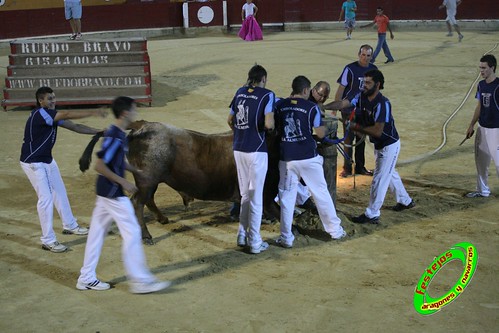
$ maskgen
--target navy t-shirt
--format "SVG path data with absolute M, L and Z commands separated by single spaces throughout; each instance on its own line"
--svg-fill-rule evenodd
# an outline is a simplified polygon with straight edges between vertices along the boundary
M 377 150 L 381 149 L 399 140 L 399 136 L 395 126 L 391 108 L 391 104 L 389 100 L 380 93 L 370 102 L 365 94 L 360 93 L 355 96 L 351 102 L 356 107 L 356 121 L 363 126 L 372 126 L 376 123 L 385 123 L 381 137 L 377 138 L 370 136 L 370 140 L 374 145 Z
M 265 115 L 273 111 L 275 100 L 275 96 L 273 92 L 265 88 L 249 86 L 244 86 L 237 91 L 230 105 L 230 114 L 234 115 L 234 133 L 233 150 L 244 152 L 267 152 L 267 146 L 265 143 Z
M 57 131 L 58 125 L 62 124 L 64 120 L 54 121 L 57 111 L 49 109 L 39 108 L 32 111 L 26 123 L 21 151 L 20 161 L 26 163 L 33 163 L 40 162 L 49 164 L 53 161 L 52 153 L 52 149 L 56 141 Z
M 489 84 L 484 80 L 480 81 L 478 85 L 477 90 L 476 98 L 480 101 L 480 105 L 481 109 L 480 111 L 479 122 L 480 126 L 487 128 L 499 128 L 499 78 L 497 78 Z
M 280 160 L 287 161 L 309 159 L 317 156 L 317 145 L 312 135 L 314 127 L 321 127 L 321 113 L 316 103 L 300 98 L 287 98 L 279 100 L 276 104 L 276 116 L 277 125 L 281 134 L 280 151 Z
M 113 124 L 112 126 L 105 131 L 101 150 L 97 154 L 98 158 L 102 159 L 109 169 L 121 177 L 124 177 L 125 171 L 125 157 L 128 150 L 128 141 L 125 132 Z M 125 196 L 121 185 L 113 182 L 107 178 L 101 175 L 97 176 L 96 191 L 97 195 L 109 198 L 113 198 Z
M 337 83 L 345 87 L 343 94 L 340 98 L 351 100 L 354 96 L 363 91 L 364 85 L 364 74 L 370 70 L 377 69 L 377 66 L 371 63 L 369 63 L 367 67 L 362 67 L 357 60 L 349 64 L 344 68 L 342 73 L 337 80 Z M 350 111 L 354 108 L 349 108 L 342 111 Z

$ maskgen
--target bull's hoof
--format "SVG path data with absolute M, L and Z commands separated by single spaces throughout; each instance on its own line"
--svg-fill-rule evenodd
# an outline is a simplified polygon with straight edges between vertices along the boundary
M 144 244 L 147 245 L 153 245 L 155 244 L 152 238 L 152 237 L 150 238 L 144 238 L 142 239 Z
M 166 217 L 160 217 L 162 218 L 158 218 L 158 222 L 163 225 L 167 224 L 169 223 L 169 219 Z

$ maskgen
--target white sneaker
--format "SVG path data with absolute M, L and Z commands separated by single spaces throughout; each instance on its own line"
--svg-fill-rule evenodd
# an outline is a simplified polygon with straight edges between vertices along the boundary
M 67 251 L 68 248 L 62 244 L 61 244 L 57 241 L 54 242 L 50 244 L 42 244 L 42 249 L 50 251 L 55 253 L 59 253 Z
M 454 33 L 450 32 L 445 36 L 450 37 L 454 36 L 453 35 L 453 34 Z
M 101 291 L 110 289 L 110 284 L 101 281 L 97 279 L 96 280 L 90 283 L 85 283 L 78 281 L 75 287 L 79 290 L 92 290 Z
M 343 229 L 343 233 L 338 237 L 332 237 L 333 240 L 342 240 L 346 238 L 348 236 L 346 232 Z
M 461 33 L 458 37 L 458 41 L 461 42 L 464 37 Z
M 283 237 L 281 236 L 275 240 L 276 244 L 284 248 L 292 248 L 293 246 L 293 244 L 285 241 Z
M 250 249 L 250 253 L 253 254 L 258 254 L 262 252 L 267 250 L 269 246 L 270 245 L 266 242 L 262 242 L 261 245 L 255 248 L 256 247 L 251 247 Z
M 238 234 L 237 239 L 237 246 L 241 247 L 245 247 L 247 245 L 246 238 L 244 235 Z
M 62 233 L 68 235 L 87 235 L 89 231 L 88 228 L 77 226 L 76 228 L 72 229 L 63 229 Z
M 156 292 L 167 288 L 172 285 L 170 281 L 154 281 L 148 283 L 130 282 L 130 292 L 136 294 L 143 294 Z
M 481 194 L 481 192 L 477 191 L 472 191 L 474 192 L 470 192 L 465 195 L 465 197 L 469 198 L 473 198 L 488 197 L 485 195 Z

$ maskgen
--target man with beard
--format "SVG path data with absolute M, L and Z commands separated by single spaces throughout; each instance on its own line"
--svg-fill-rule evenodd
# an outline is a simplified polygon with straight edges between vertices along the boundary
M 353 223 L 364 223 L 379 224 L 380 208 L 381 210 L 387 190 L 390 189 L 395 196 L 397 204 L 392 209 L 396 211 L 401 211 L 414 207 L 415 203 L 406 191 L 399 175 L 395 168 L 400 149 L 400 142 L 392 114 L 390 101 L 379 92 L 384 87 L 384 76 L 378 69 L 367 71 L 364 75 L 364 90 L 350 100 L 336 101 L 325 105 L 325 109 L 339 110 L 352 106 L 356 107 L 356 114 L 355 121 L 347 121 L 346 125 L 350 131 L 363 133 L 369 136 L 370 140 L 374 145 L 375 165 L 371 187 L 369 204 L 364 213 L 352 219 Z

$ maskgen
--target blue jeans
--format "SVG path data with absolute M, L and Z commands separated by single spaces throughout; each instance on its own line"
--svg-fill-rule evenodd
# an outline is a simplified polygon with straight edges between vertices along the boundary
M 392 61 L 394 60 L 389 49 L 388 45 L 386 41 L 386 33 L 378 33 L 378 42 L 375 50 L 372 57 L 371 62 L 372 63 L 374 63 L 377 56 L 381 50 L 382 48 L 384 53 L 388 60 Z

